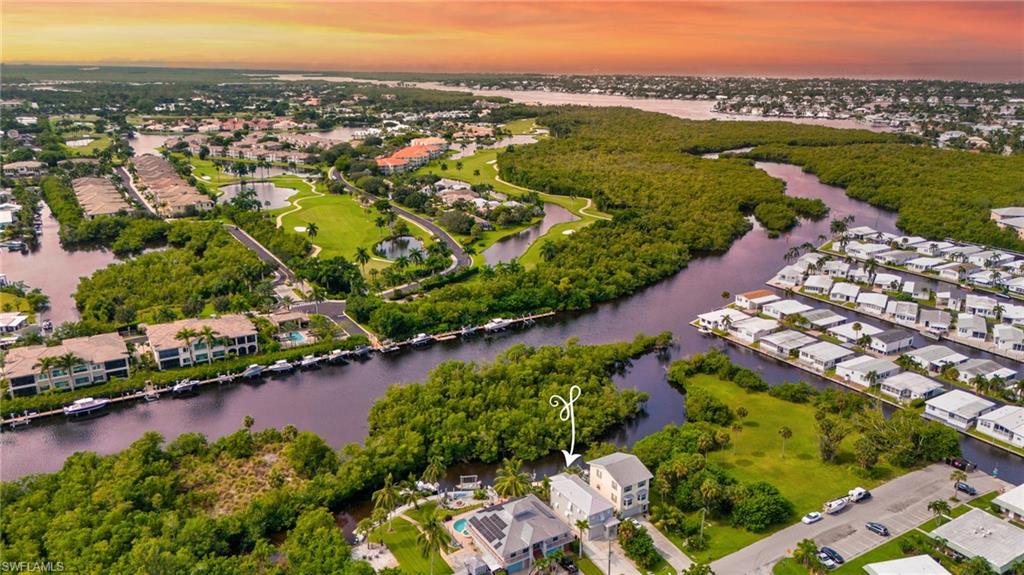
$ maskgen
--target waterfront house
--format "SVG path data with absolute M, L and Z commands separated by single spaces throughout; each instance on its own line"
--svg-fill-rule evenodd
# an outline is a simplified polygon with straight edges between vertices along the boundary
M 872 283 L 876 287 L 885 290 L 899 290 L 903 282 L 903 278 L 897 274 L 887 273 L 877 273 L 874 277 Z
M 928 242 L 916 245 L 916 251 L 926 256 L 935 257 L 939 256 L 944 250 L 955 247 L 955 245 L 949 242 L 941 241 L 936 241 L 932 242 Z M 945 260 L 940 260 L 940 263 Z
M 854 343 L 864 336 L 871 336 L 882 332 L 882 329 L 867 323 L 861 322 L 849 322 L 828 329 L 827 333 L 846 343 Z
M 781 358 L 789 358 L 793 356 L 795 351 L 802 347 L 812 344 L 818 341 L 818 340 L 808 335 L 796 330 L 784 330 L 761 338 L 759 345 L 759 349 Z
M 0 333 L 10 333 L 18 331 L 28 326 L 29 315 L 19 312 L 2 312 L 0 315 Z
M 810 367 L 814 370 L 822 373 L 832 369 L 839 363 L 855 355 L 853 351 L 843 347 L 827 342 L 821 342 L 800 348 L 799 353 L 799 361 Z
M 896 374 L 902 371 L 898 365 L 891 361 L 867 355 L 862 355 L 841 362 L 836 365 L 836 375 L 848 382 L 867 387 L 871 386 L 873 377 L 876 384 L 883 379 Z
M 857 259 L 866 261 L 874 258 L 875 255 L 883 252 L 890 251 L 889 245 L 874 243 L 850 242 L 846 247 L 846 253 L 850 256 Z
M 856 301 L 859 307 L 865 311 L 879 315 L 884 314 L 888 300 L 888 296 L 884 294 L 872 292 L 862 292 L 858 297 Z
M 869 575 L 952 575 L 949 571 L 929 555 L 918 555 L 891 560 L 871 563 L 864 566 L 864 571 Z
M 933 309 L 925 309 L 920 312 L 919 321 L 925 327 L 928 332 L 939 335 L 944 334 L 949 331 L 952 323 L 952 317 L 950 313 L 946 311 Z
M 892 317 L 895 321 L 905 323 L 913 324 L 917 322 L 919 308 L 918 303 L 895 300 L 887 302 L 886 310 L 886 314 Z
M 905 350 L 913 347 L 914 339 L 914 333 L 906 330 L 894 328 L 885 330 L 877 334 L 870 336 L 871 340 L 869 346 L 872 350 L 888 355 L 897 354 Z
M 1024 351 L 1024 331 L 1015 327 L 1007 325 L 996 325 L 993 329 L 993 340 L 997 348 L 1004 351 L 1019 352 Z
M 1005 286 L 1009 292 L 1016 294 L 1024 295 L 1024 277 L 1016 277 L 1005 282 Z
M 980 247 L 971 245 L 956 245 L 956 246 L 943 250 L 942 251 L 941 256 L 951 261 L 967 261 L 970 256 L 986 250 Z
M 734 302 L 736 306 L 749 311 L 758 311 L 765 305 L 782 299 L 769 290 L 765 289 L 760 289 L 738 294 L 736 296 Z
M 965 312 L 986 318 L 995 318 L 996 314 L 995 308 L 998 304 L 997 300 L 991 297 L 971 294 L 967 294 L 965 298 Z
M 722 308 L 713 311 L 698 315 L 697 320 L 699 325 L 706 328 L 725 330 L 731 324 L 750 318 L 751 316 L 735 309 L 727 308 Z
M 200 211 L 212 209 L 214 203 L 212 199 L 187 183 L 177 172 L 175 168 L 163 157 L 151 154 L 147 154 L 132 158 L 132 163 L 136 169 L 137 175 L 135 179 L 136 185 L 140 184 L 145 188 L 140 190 L 146 195 L 150 196 L 150 204 L 164 217 L 175 217 L 185 215 L 193 211 Z
M 860 294 L 860 287 L 854 283 L 835 283 L 830 292 L 829 297 L 832 301 L 837 301 L 845 303 L 851 303 L 856 302 L 857 298 Z
M 971 508 L 968 512 L 937 527 L 930 534 L 932 538 L 943 541 L 947 548 L 968 559 L 982 557 L 996 574 L 1005 574 L 1013 572 L 1015 564 L 1024 559 L 1024 529 L 981 509 Z
M 866 270 L 866 268 L 862 266 L 858 266 L 857 268 L 851 270 L 847 279 L 853 282 L 864 284 L 870 284 L 872 274 Z
M 129 210 L 130 206 L 108 178 L 102 177 L 80 177 L 71 181 L 72 188 L 84 215 L 88 220 L 99 216 L 116 214 L 120 212 Z
M 823 274 L 833 278 L 837 278 L 846 279 L 850 272 L 850 264 L 841 260 L 831 260 L 824 263 L 821 268 Z
M 979 416 L 995 409 L 995 403 L 960 389 L 955 389 L 926 401 L 925 415 L 962 430 L 966 430 L 972 427 Z
M 801 255 L 793 265 L 801 271 L 806 273 L 813 269 L 816 270 L 819 266 L 826 256 L 824 254 L 816 252 L 813 252 Z
M 984 318 L 971 314 L 960 314 L 957 318 L 957 335 L 961 337 L 980 340 L 984 341 L 987 337 L 988 333 L 987 323 Z
M 919 236 L 900 236 L 890 241 L 891 245 L 895 245 L 900 247 L 900 249 L 912 248 L 916 249 L 916 247 L 928 241 L 924 238 Z
M 829 293 L 833 284 L 833 281 L 828 275 L 810 275 L 803 284 L 803 290 L 809 293 L 820 295 L 824 295 Z
M 974 271 L 975 267 L 971 264 L 956 262 L 941 265 L 934 268 L 940 278 L 947 281 L 956 283 L 965 281 L 968 275 Z
M 945 263 L 947 261 L 939 257 L 925 256 L 908 260 L 905 265 L 910 270 L 921 273 L 925 272 Z
M 588 462 L 590 473 L 589 478 L 590 486 L 611 502 L 619 516 L 625 518 L 648 511 L 650 483 L 653 476 L 650 472 L 635 455 L 618 452 Z
M 1023 484 L 1002 493 L 992 500 L 992 503 L 1005 513 L 1008 519 L 1014 520 L 1020 523 L 1024 523 L 1024 484 Z
M 875 254 L 875 259 L 880 262 L 889 265 L 901 266 L 905 264 L 910 260 L 918 257 L 917 252 L 902 250 L 892 250 L 888 251 L 885 251 Z
M 3 165 L 3 175 L 7 177 L 16 177 L 20 178 L 29 177 L 34 177 L 46 173 L 48 166 L 42 162 L 34 160 L 23 160 L 25 161 L 10 162 Z
M 863 238 L 872 237 L 880 233 L 876 230 L 868 226 L 859 226 L 847 230 L 844 235 L 849 238 L 861 239 Z
M 214 318 L 198 319 L 194 318 L 181 320 L 169 323 L 148 325 L 140 324 L 145 330 L 148 346 L 160 370 L 187 366 L 211 362 L 232 355 L 251 355 L 258 352 L 258 334 L 255 326 L 246 316 L 237 314 Z M 187 340 L 177 338 L 180 332 L 187 329 L 198 333 L 202 332 L 204 327 L 210 327 L 216 335 L 212 347 L 208 347 L 208 342 L 200 335 Z
M 994 269 L 998 269 L 1005 264 L 1014 260 L 1014 256 L 1005 252 L 993 250 L 986 250 L 975 254 L 968 256 L 968 262 L 978 266 Z
M 1024 407 L 1011 405 L 1006 405 L 980 416 L 977 421 L 976 429 L 981 433 L 1010 444 L 1024 448 Z
M 574 540 L 573 529 L 557 517 L 554 511 L 532 494 L 476 511 L 467 521 L 468 530 L 478 549 L 484 552 L 483 558 L 493 572 L 502 569 L 510 573 L 530 573 L 536 560 L 564 551 Z
M 901 402 L 908 402 L 918 399 L 929 399 L 943 393 L 944 389 L 942 383 L 913 372 L 900 372 L 884 378 L 879 384 L 880 391 Z
M 965 355 L 958 353 L 948 347 L 936 344 L 913 350 L 906 352 L 906 355 L 912 359 L 916 364 L 925 369 L 932 371 L 938 372 L 951 365 L 956 366 L 968 361 L 969 357 Z
M 804 272 L 795 266 L 791 265 L 787 265 L 778 272 L 773 279 L 774 282 L 792 286 L 798 285 L 802 283 L 804 278 Z
M 595 540 L 614 539 L 617 531 L 618 520 L 614 515 L 614 509 L 611 503 L 576 474 L 562 473 L 550 477 L 550 505 L 556 515 L 572 529 L 577 531 L 576 522 L 582 520 L 587 521 L 588 527 L 584 533 L 585 540 Z
M 969 385 L 977 376 L 989 380 L 998 377 L 1005 383 L 1011 382 L 1017 379 L 1018 375 L 1016 370 L 1004 366 L 996 361 L 987 359 L 971 359 L 958 366 L 959 376 L 960 381 Z
M 843 316 L 838 314 L 828 309 L 815 309 L 801 314 L 806 321 L 814 328 L 823 331 L 835 326 L 845 323 L 848 320 Z
M 40 345 L 12 348 L 6 352 L 4 364 L 0 371 L 10 384 L 9 393 L 12 397 L 32 395 L 52 389 L 59 390 L 75 389 L 108 381 L 113 378 L 125 378 L 129 376 L 128 350 L 123 338 L 114 332 L 92 336 L 67 339 L 55 346 Z M 80 360 L 69 372 L 61 365 L 48 370 L 42 369 L 41 363 L 48 358 L 58 358 L 70 354 Z
M 789 316 L 801 314 L 812 309 L 811 307 L 796 300 L 788 299 L 790 300 L 782 300 L 765 305 L 762 309 L 764 314 L 776 319 L 782 320 Z
M 732 323 L 727 330 L 739 339 L 748 343 L 753 343 L 757 341 L 761 338 L 774 332 L 779 329 L 779 322 L 775 320 L 758 317 L 752 317 L 747 319 Z

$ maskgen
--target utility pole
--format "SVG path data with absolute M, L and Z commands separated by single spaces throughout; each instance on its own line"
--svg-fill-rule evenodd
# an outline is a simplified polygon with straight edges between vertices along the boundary
M 612 541 L 613 540 L 609 539 L 608 544 L 608 555 L 607 560 L 608 564 L 607 575 L 612 575 L 611 561 L 612 551 Z

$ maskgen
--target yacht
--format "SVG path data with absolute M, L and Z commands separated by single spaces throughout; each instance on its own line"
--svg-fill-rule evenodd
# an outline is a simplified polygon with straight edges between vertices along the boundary
M 357 357 L 364 358 L 369 357 L 374 348 L 367 345 L 363 345 L 353 349 L 351 354 Z
M 155 391 L 149 391 L 145 393 L 143 397 L 146 402 L 154 402 L 159 400 L 159 394 Z
M 841 512 L 849 504 L 849 497 L 842 497 L 825 503 L 824 508 L 825 513 L 830 514 L 835 514 Z
M 400 346 L 398 344 L 388 341 L 382 343 L 382 345 L 380 349 L 381 353 L 386 354 L 396 352 L 400 350 Z
M 172 393 L 176 395 L 186 395 L 194 392 L 197 385 L 196 380 L 187 379 L 177 382 L 172 388 Z
M 272 373 L 284 373 L 290 371 L 295 367 L 291 363 L 283 359 L 275 361 L 271 366 L 265 369 Z
M 258 364 L 250 364 L 240 375 L 241 377 L 246 378 L 254 378 L 259 376 L 263 373 L 264 367 Z
M 410 340 L 410 344 L 415 347 L 419 347 L 426 346 L 431 344 L 435 341 L 433 337 L 424 333 L 420 333 L 415 336 Z
M 494 318 L 486 323 L 483 327 L 486 332 L 491 333 L 506 330 L 512 323 L 512 321 L 504 318 Z
M 415 484 L 416 488 L 421 491 L 431 493 L 435 493 L 439 492 L 440 488 L 439 483 L 433 482 L 435 483 L 426 482 L 418 480 Z
M 322 358 L 311 354 L 303 357 L 299 364 L 299 369 L 310 369 L 318 367 L 320 362 Z
M 477 326 L 463 326 L 460 331 L 460 335 L 465 338 L 474 336 L 478 334 L 480 328 Z
M 96 399 L 88 397 L 76 400 L 71 404 L 63 408 L 64 413 L 69 417 L 78 417 L 85 416 L 97 413 L 105 409 L 109 403 L 109 399 L 103 398 Z
M 329 363 L 347 363 L 347 357 L 349 353 L 347 350 L 335 349 L 330 352 L 326 358 Z

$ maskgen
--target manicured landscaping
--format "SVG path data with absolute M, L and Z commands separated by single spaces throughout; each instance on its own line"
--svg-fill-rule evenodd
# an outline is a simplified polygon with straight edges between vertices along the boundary
M 433 562 L 433 574 L 438 575 L 444 575 L 454 573 L 437 551 L 431 551 L 431 558 L 424 558 L 417 543 L 418 530 L 413 524 L 403 518 L 394 518 L 392 526 L 393 532 L 386 522 L 371 534 L 370 541 L 377 542 L 383 538 L 384 543 L 399 562 L 401 570 L 405 573 L 431 573 L 431 559 Z
M 503 125 L 503 128 L 514 135 L 521 135 L 530 134 L 536 128 L 536 122 L 535 118 L 524 118 L 509 122 Z
M 11 312 L 20 311 L 29 314 L 30 322 L 34 320 L 35 314 L 30 303 L 25 298 L 6 292 L 0 292 L 0 311 L 6 312 L 11 311 Z
M 111 142 L 110 137 L 102 134 L 84 134 L 82 136 L 68 139 L 93 138 L 93 141 L 84 146 L 76 147 L 64 146 L 71 156 L 92 156 L 109 146 Z
M 588 558 L 577 558 L 576 563 L 580 570 L 584 575 L 604 575 L 602 571 Z

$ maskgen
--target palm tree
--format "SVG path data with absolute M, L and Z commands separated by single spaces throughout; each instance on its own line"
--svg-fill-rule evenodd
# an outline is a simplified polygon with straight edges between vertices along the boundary
M 422 481 L 429 483 L 434 483 L 440 480 L 444 475 L 446 471 L 442 457 L 437 455 L 431 458 L 421 477 Z
M 433 575 L 433 561 L 435 553 L 439 553 L 449 543 L 449 534 L 439 519 L 435 515 L 429 517 L 424 521 L 420 523 L 419 530 L 417 537 L 417 544 L 423 557 L 429 558 L 430 564 L 430 574 Z
M 73 371 L 76 366 L 82 364 L 84 360 L 72 352 L 68 352 L 56 358 L 58 366 L 63 369 L 68 376 L 69 384 L 71 390 L 75 390 Z
M 792 437 L 793 433 L 791 429 L 786 426 L 781 426 L 778 432 L 782 439 L 782 459 L 785 455 L 785 447 L 786 441 Z
M 512 498 L 523 496 L 529 492 L 530 488 L 530 479 L 528 475 L 520 470 L 521 466 L 521 460 L 513 458 L 504 460 L 502 467 L 498 469 L 495 479 L 494 486 L 495 491 L 503 497 Z
M 816 543 L 811 539 L 802 539 L 797 545 L 793 553 L 793 559 L 811 571 L 817 572 L 821 563 L 818 557 L 818 548 Z
M 318 225 L 314 222 L 310 222 L 306 228 L 306 232 L 309 237 L 317 237 L 319 229 Z
M 198 334 L 200 338 L 204 343 L 207 349 L 207 353 L 208 363 L 212 363 L 213 355 L 213 347 L 220 342 L 220 334 L 207 325 L 204 325 Z
M 414 264 L 421 265 L 425 260 L 425 252 L 421 249 L 417 248 L 412 250 L 409 254 L 409 260 Z
M 579 531 L 579 553 L 581 557 L 585 557 L 585 553 L 583 544 L 584 536 L 584 532 L 590 529 L 589 521 L 586 519 L 580 519 L 575 522 L 575 526 Z
M 868 382 L 869 386 L 869 389 L 876 387 L 879 383 L 880 377 L 879 373 L 875 370 L 871 370 L 866 374 L 865 378 Z
M 368 251 L 365 247 L 359 247 L 356 251 L 355 257 L 355 261 L 359 264 L 363 272 L 365 273 L 365 265 L 370 261 L 371 257 Z
M 545 241 L 540 244 L 539 253 L 543 261 L 549 261 L 553 259 L 558 253 L 558 249 L 554 242 L 550 241 Z
M 947 515 L 951 512 L 951 508 L 948 502 L 942 499 L 936 499 L 928 503 L 927 509 L 933 513 L 938 518 Z
M 190 364 L 195 365 L 194 351 L 191 344 L 193 340 L 199 336 L 199 333 L 193 329 L 185 327 L 178 331 L 175 335 L 175 339 L 183 342 L 188 350 L 190 359 Z
M 53 385 L 53 370 L 59 366 L 57 357 L 53 356 L 41 357 L 34 365 L 32 368 L 46 373 L 48 384 L 52 389 Z
M 367 517 L 359 521 L 356 526 L 355 532 L 365 538 L 369 545 L 370 539 L 370 535 L 373 529 L 374 525 L 372 519 Z
M 960 482 L 966 481 L 968 477 L 966 473 L 963 470 L 957 469 L 950 474 L 949 479 L 953 482 L 954 494 L 955 499 L 957 491 L 956 488 L 956 484 Z
M 314 307 L 315 313 L 319 314 L 319 304 L 327 300 L 327 294 L 326 290 L 319 286 L 315 285 L 312 289 L 309 296 L 314 303 Z
M 288 295 L 285 295 L 280 298 L 280 304 L 285 307 L 286 310 L 290 310 L 290 308 L 295 302 L 294 298 Z
M 391 512 L 397 508 L 400 497 L 400 495 L 394 483 L 392 474 L 389 472 L 385 479 L 383 486 L 372 494 L 372 501 L 376 509 L 382 510 L 387 518 L 389 531 L 393 531 Z

